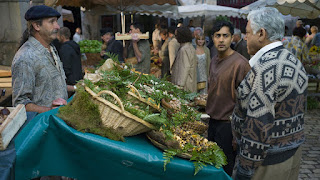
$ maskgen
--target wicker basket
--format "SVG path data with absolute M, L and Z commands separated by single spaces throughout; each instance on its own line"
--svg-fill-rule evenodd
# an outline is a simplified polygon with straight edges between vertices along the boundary
M 128 87 L 132 90 L 128 92 L 128 95 L 132 97 L 134 97 L 134 99 L 131 98 L 131 101 L 134 101 L 135 100 L 143 103 L 148 105 L 149 106 L 153 108 L 153 112 L 161 112 L 160 106 L 159 108 L 155 103 L 153 103 L 151 102 L 142 97 L 139 92 L 133 85 L 129 84 Z
M 186 130 L 191 130 L 196 133 L 201 135 L 202 134 L 208 129 L 208 125 L 200 121 L 195 121 L 191 122 L 188 122 L 184 123 L 180 126 L 183 130 L 188 131 Z
M 85 90 L 91 95 L 93 102 L 98 105 L 102 122 L 103 125 L 109 128 L 113 129 L 118 133 L 123 136 L 131 136 L 146 132 L 151 130 L 156 128 L 151 124 L 139 118 L 124 110 L 123 104 L 116 94 L 110 91 L 105 90 L 100 92 L 97 94 L 93 92 L 90 88 L 86 87 L 85 86 Z M 107 94 L 112 96 L 116 101 L 119 105 L 120 107 L 117 106 L 112 103 L 101 97 L 98 97 L 102 94 Z
M 160 149 L 164 151 L 164 150 L 169 149 L 166 145 L 162 144 L 157 141 L 153 139 L 147 134 L 148 135 L 146 135 L 149 140 L 150 140 L 153 145 Z M 181 154 L 177 154 L 176 156 L 186 159 L 190 160 L 189 159 L 193 156 L 192 155 L 187 153 L 183 153 Z

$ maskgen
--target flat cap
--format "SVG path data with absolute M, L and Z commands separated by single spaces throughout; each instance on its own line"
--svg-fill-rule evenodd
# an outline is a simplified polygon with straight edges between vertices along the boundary
M 25 18 L 27 21 L 31 20 L 35 20 L 48 17 L 55 17 L 59 18 L 61 15 L 60 13 L 51 7 L 50 7 L 43 5 L 38 5 L 31 7 L 25 14 Z

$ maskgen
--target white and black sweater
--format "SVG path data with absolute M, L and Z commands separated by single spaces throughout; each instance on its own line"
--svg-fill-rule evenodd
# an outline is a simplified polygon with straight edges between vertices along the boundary
M 279 46 L 268 51 L 261 56 L 238 87 L 237 91 L 238 95 L 232 118 L 232 123 L 233 133 L 237 140 L 239 151 L 239 161 L 236 165 L 238 169 L 236 179 L 250 179 L 253 175 L 255 170 L 261 165 L 268 165 L 280 163 L 290 158 L 304 141 L 304 111 L 308 82 L 308 78 L 305 69 L 299 60 L 291 53 L 282 46 Z

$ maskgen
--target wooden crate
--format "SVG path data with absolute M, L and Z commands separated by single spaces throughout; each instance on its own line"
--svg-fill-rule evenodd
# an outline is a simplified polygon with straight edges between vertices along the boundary
M 22 104 L 20 104 L 16 107 L 6 107 L 9 109 L 10 113 L 6 119 L 0 126 L 0 150 L 5 150 L 14 136 L 25 122 L 27 118 L 25 106 Z M 0 107 L 0 109 L 3 109 L 3 107 Z

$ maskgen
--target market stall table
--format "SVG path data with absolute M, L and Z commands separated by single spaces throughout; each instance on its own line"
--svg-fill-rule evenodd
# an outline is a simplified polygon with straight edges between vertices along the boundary
M 165 172 L 163 168 L 164 163 L 162 151 L 156 148 L 145 136 L 145 134 L 125 138 L 125 142 L 114 141 L 104 137 L 88 133 L 82 133 L 70 127 L 61 119 L 56 116 L 58 109 L 54 109 L 45 113 L 40 114 L 28 123 L 15 140 L 15 145 L 17 154 L 15 172 L 16 179 L 29 179 L 42 176 L 53 175 L 57 175 L 71 177 L 79 179 L 106 179 L 111 177 L 113 179 L 126 179 L 130 178 L 139 179 L 219 179 L 231 179 L 222 168 L 218 169 L 213 166 L 205 166 L 198 174 L 194 176 L 194 167 L 192 162 L 187 160 L 176 157 L 168 164 Z

